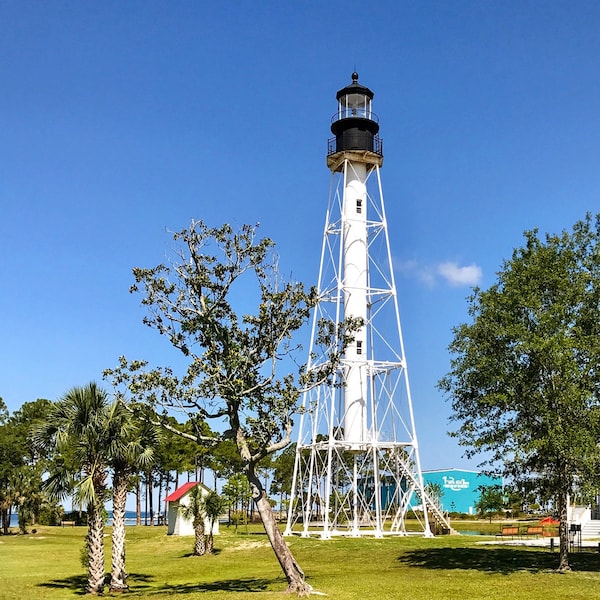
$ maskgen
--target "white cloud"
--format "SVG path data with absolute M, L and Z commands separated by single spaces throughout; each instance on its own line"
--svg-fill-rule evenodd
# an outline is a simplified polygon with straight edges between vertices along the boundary
M 480 282 L 482 275 L 482 271 L 480 267 L 474 264 L 460 267 L 456 262 L 445 262 L 438 265 L 437 269 L 437 273 L 441 276 L 452 286 L 461 286 L 465 285 L 472 286 L 476 285 Z
M 450 261 L 441 263 L 436 266 L 424 264 L 416 260 L 409 260 L 403 261 L 395 260 L 394 265 L 396 270 L 404 274 L 405 276 L 417 279 L 429 287 L 432 287 L 441 280 L 454 287 L 465 286 L 474 286 L 479 284 L 482 276 L 482 269 L 477 265 L 473 264 L 466 266 L 461 266 L 454 262 Z

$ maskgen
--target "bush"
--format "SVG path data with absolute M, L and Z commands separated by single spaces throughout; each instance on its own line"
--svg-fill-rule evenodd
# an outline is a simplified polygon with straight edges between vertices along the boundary
M 87 511 L 71 511 L 73 512 L 64 513 L 61 520 L 64 521 L 73 521 L 76 526 L 85 526 L 88 524 L 87 519 Z
M 38 518 L 38 523 L 41 525 L 45 525 L 54 526 L 59 525 L 64 518 L 64 509 L 60 506 L 53 506 L 47 505 L 42 507 L 39 513 Z

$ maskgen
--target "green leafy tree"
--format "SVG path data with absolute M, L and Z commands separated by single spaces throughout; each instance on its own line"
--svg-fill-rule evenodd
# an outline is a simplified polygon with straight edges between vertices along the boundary
M 14 470 L 9 478 L 12 496 L 13 501 L 17 508 L 19 531 L 24 534 L 27 533 L 27 526 L 36 523 L 45 499 L 42 489 L 42 479 L 39 469 L 34 466 L 26 464 Z
M 252 489 L 247 479 L 241 474 L 231 476 L 223 486 L 222 493 L 226 500 L 229 511 L 229 522 L 234 524 L 236 532 L 241 521 L 246 522 L 247 520 L 246 510 L 250 501 L 252 500 Z
M 173 480 L 176 489 L 179 485 L 179 478 L 181 474 L 193 472 L 197 463 L 196 454 L 201 451 L 205 452 L 210 451 L 208 447 L 199 445 L 195 440 L 180 436 L 172 430 L 175 429 L 188 433 L 191 437 L 195 432 L 195 425 L 188 421 L 180 424 L 174 416 L 165 416 L 154 418 L 158 424 L 164 423 L 169 425 L 169 429 L 163 428 L 161 433 L 157 456 L 157 465 L 167 473 L 174 473 Z M 210 436 L 210 432 L 203 428 L 203 432 Z
M 243 466 L 241 459 L 234 440 L 230 439 L 223 439 L 216 444 L 211 450 L 213 467 L 215 471 L 215 476 L 218 478 L 228 479 L 234 475 L 242 472 Z
M 306 323 L 317 300 L 315 290 L 306 290 L 301 283 L 285 281 L 279 273 L 271 239 L 256 239 L 255 227 L 245 226 L 235 233 L 228 224 L 214 229 L 194 220 L 190 227 L 173 235 L 179 251 L 168 265 L 134 269 L 136 283 L 131 289 L 143 295 L 142 303 L 149 308 L 145 323 L 165 336 L 188 360 L 186 372 L 179 377 L 169 368 L 146 369 L 145 363 L 122 361 L 119 368 L 108 373 L 115 381 L 128 383 L 131 392 L 163 406 L 182 410 L 205 419 L 227 419 L 229 428 L 224 436 L 234 441 L 242 464 L 241 470 L 251 484 L 253 499 L 272 547 L 287 580 L 289 591 L 304 594 L 311 590 L 301 569 L 279 531 L 270 502 L 256 468 L 265 457 L 282 449 L 290 442 L 293 417 L 302 388 L 330 378 L 352 334 L 361 324 L 360 319 L 341 324 L 320 322 L 319 338 L 328 357 L 320 371 L 311 371 L 310 380 L 305 372 L 278 374 L 290 361 L 283 361 L 296 347 L 293 343 L 294 334 Z M 253 314 L 248 313 L 254 297 L 256 309 Z M 196 439 L 207 442 L 201 434 Z
M 501 486 L 497 485 L 493 485 L 491 486 L 479 486 L 480 496 L 475 505 L 475 507 L 479 514 L 483 516 L 488 515 L 491 522 L 493 514 L 498 513 L 504 508 L 504 497 Z
M 24 466 L 24 460 L 21 445 L 19 441 L 19 436 L 14 424 L 8 420 L 8 412 L 2 399 L 0 397 L 0 519 L 2 532 L 5 536 L 9 533 L 10 521 L 13 507 L 15 503 L 14 472 Z
M 8 533 L 12 508 L 16 507 L 19 517 L 20 531 L 25 532 L 27 525 L 38 522 L 41 507 L 47 502 L 40 489 L 46 462 L 44 457 L 36 454 L 28 440 L 30 428 L 43 419 L 51 402 L 47 400 L 40 399 L 34 402 L 24 403 L 18 411 L 10 415 L 3 401 L 0 398 L 0 520 L 3 533 Z
M 275 494 L 279 494 L 279 506 L 280 518 L 287 505 L 287 499 L 291 491 L 296 451 L 296 444 L 294 443 L 288 446 L 275 457 L 273 461 L 273 476 L 270 491 Z
M 168 432 L 175 446 L 178 450 L 176 460 L 178 461 L 176 465 L 180 472 L 194 473 L 193 480 L 205 483 L 205 469 L 213 465 L 213 453 L 214 447 L 210 444 L 199 444 L 187 437 L 183 438 L 171 432 Z M 197 416 L 194 418 L 190 418 L 185 422 L 181 424 L 177 424 L 177 428 L 192 437 L 198 435 L 204 438 L 210 438 L 215 436 L 207 422 Z
M 189 473 L 196 470 L 196 465 L 200 462 L 197 458 L 197 454 L 201 451 L 207 451 L 207 447 L 201 446 L 194 441 L 180 436 L 173 432 L 172 428 L 178 428 L 191 434 L 195 431 L 193 426 L 189 421 L 185 423 L 179 423 L 175 417 L 165 415 L 160 417 L 154 416 L 152 422 L 161 429 L 160 440 L 155 455 L 155 463 L 154 467 L 159 479 L 159 487 L 158 506 L 161 507 L 165 524 L 167 507 L 166 503 L 161 503 L 161 488 L 164 486 L 165 498 L 170 490 L 170 483 L 174 484 L 174 489 L 179 488 L 179 478 L 182 473 Z M 169 423 L 170 430 L 160 426 L 162 422 Z M 195 481 L 203 481 L 196 476 Z
M 25 463 L 31 466 L 37 465 L 41 463 L 44 467 L 46 457 L 35 449 L 30 438 L 30 432 L 37 424 L 44 421 L 52 406 L 52 401 L 45 399 L 38 399 L 32 402 L 24 402 L 19 409 L 13 413 L 9 420 L 15 426 L 16 434 L 21 445 L 21 450 Z
M 540 509 L 540 506 L 538 500 L 534 491 L 528 490 L 522 485 L 517 485 L 514 481 L 504 486 L 505 506 L 511 513 L 513 517 L 519 516 L 520 513 L 527 511 Z
M 424 490 L 429 499 L 439 508 L 442 509 L 442 502 L 443 490 L 442 485 L 438 482 L 430 482 L 425 485 Z
M 26 402 L 10 416 L 7 423 L 11 426 L 16 451 L 20 457 L 19 461 L 20 465 L 12 471 L 10 478 L 13 488 L 13 500 L 17 508 L 19 519 L 19 530 L 25 534 L 28 525 L 35 525 L 39 520 L 42 506 L 56 513 L 56 505 L 42 491 L 42 474 L 48 470 L 49 462 L 46 456 L 37 452 L 30 439 L 30 432 L 39 423 L 44 421 L 52 405 L 48 399 L 38 399 L 33 402 Z
M 559 571 L 568 570 L 567 502 L 582 481 L 597 481 L 600 463 L 600 371 L 597 367 L 600 361 L 600 214 L 595 220 L 589 215 L 569 232 L 541 237 L 536 230 L 525 232 L 525 245 L 515 250 L 511 259 L 504 262 L 497 281 L 486 291 L 475 289 L 469 300 L 468 312 L 473 322 L 456 327 L 450 349 L 453 356 L 449 374 L 439 382 L 440 387 L 452 399 L 452 419 L 460 425 L 454 433 L 470 456 L 483 452 L 488 454 L 484 462 L 502 470 L 507 478 L 536 492 L 539 497 L 552 497 L 560 519 Z
M 2 397 L 0 397 L 0 425 L 4 423 L 5 423 L 8 418 L 9 414 L 9 412 L 5 403 Z

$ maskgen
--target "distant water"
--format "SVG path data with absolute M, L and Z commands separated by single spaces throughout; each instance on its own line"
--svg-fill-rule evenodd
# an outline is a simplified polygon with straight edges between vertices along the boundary
M 125 525 L 136 525 L 137 520 L 135 511 L 125 511 Z M 146 521 L 145 520 L 146 514 L 148 514 L 148 522 L 150 521 L 150 517 L 149 513 L 141 512 L 141 522 L 142 526 Z M 107 525 L 112 525 L 112 511 L 108 511 Z M 157 522 L 157 516 L 155 513 L 155 525 Z
M 126 511 L 125 516 L 125 521 L 126 525 L 136 525 L 136 511 Z M 18 514 L 11 514 L 10 527 L 18 527 Z M 108 511 L 108 516 L 107 525 L 112 525 L 112 511 Z M 141 516 L 141 520 L 142 526 L 145 522 L 146 513 L 142 511 Z M 155 514 L 155 525 L 157 521 Z M 148 523 L 149 521 L 149 514 L 148 516 Z

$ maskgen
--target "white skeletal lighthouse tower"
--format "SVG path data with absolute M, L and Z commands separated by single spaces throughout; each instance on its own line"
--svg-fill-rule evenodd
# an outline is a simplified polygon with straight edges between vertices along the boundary
M 332 174 L 318 285 L 319 302 L 315 310 L 308 369 L 316 372 L 327 360 L 327 352 L 320 352 L 318 342 L 319 323 L 326 322 L 340 323 L 347 318 L 361 318 L 363 324 L 346 350 L 333 380 L 307 391 L 303 398 L 286 534 L 319 535 L 324 538 L 339 535 L 369 535 L 408 534 L 405 518 L 410 508 L 417 508 L 415 515 L 421 515 L 418 533 L 431 536 L 431 517 L 444 528 L 450 528 L 443 514 L 426 495 L 424 490 L 399 315 L 380 175 L 383 158 L 378 119 L 372 111 L 373 91 L 359 84 L 357 73 L 353 73 L 351 84 L 337 92 L 338 108 L 332 119 L 331 130 L 335 137 L 329 140 L 327 164 Z

